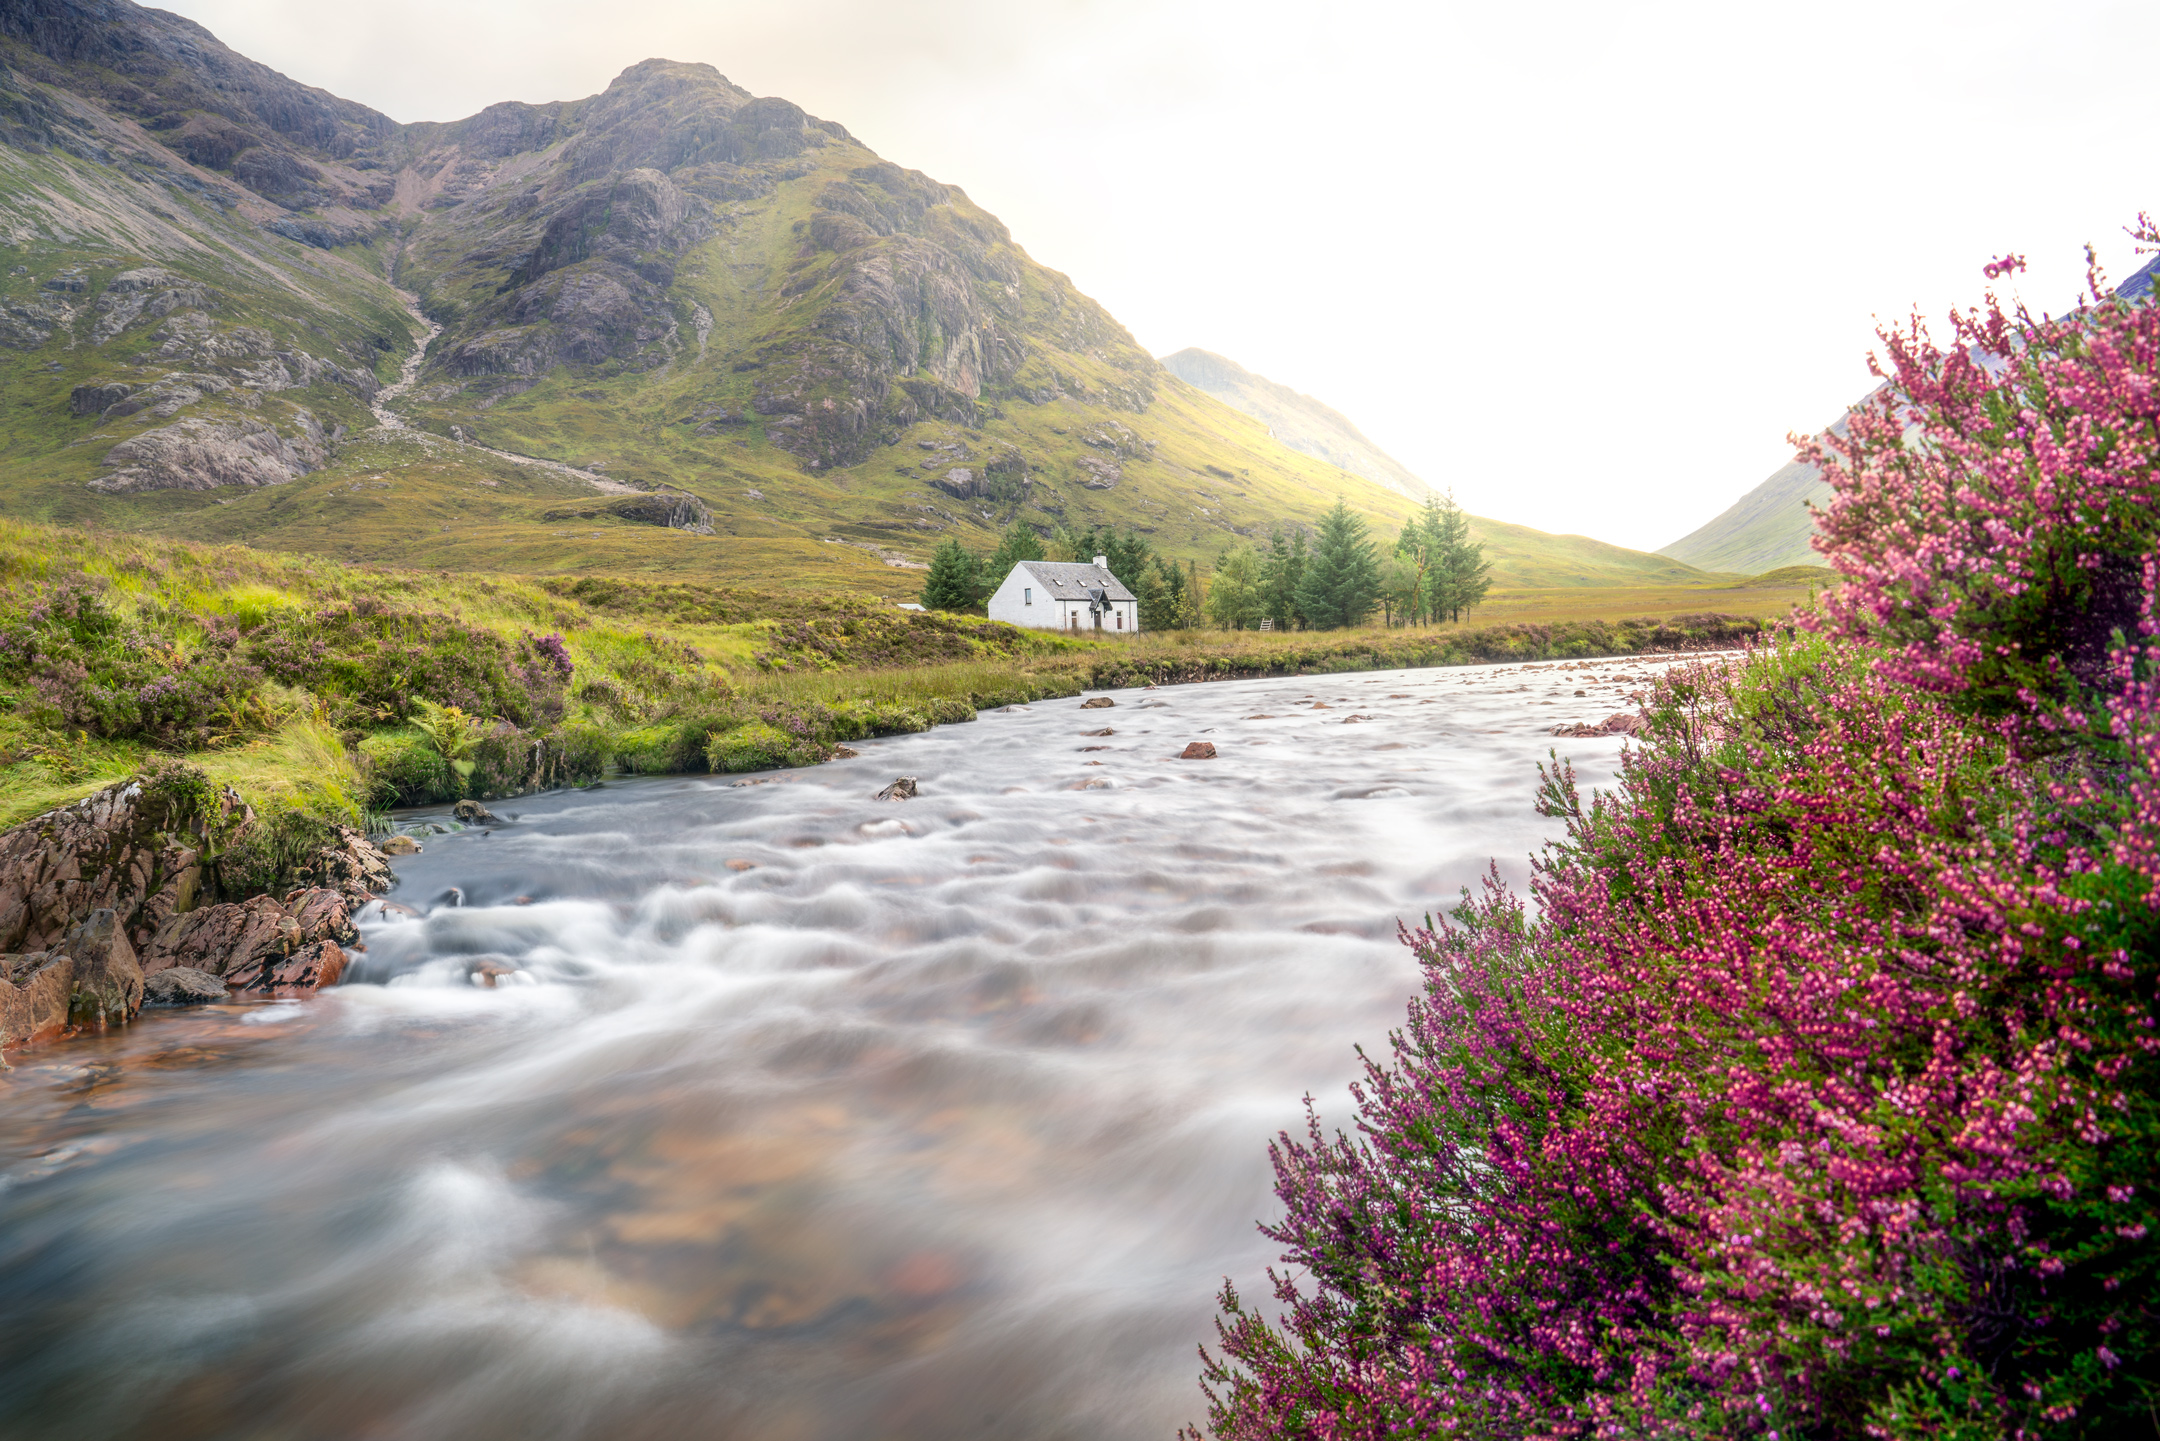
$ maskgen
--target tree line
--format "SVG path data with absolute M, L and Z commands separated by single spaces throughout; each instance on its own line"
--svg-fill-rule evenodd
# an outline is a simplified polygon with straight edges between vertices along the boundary
M 1482 545 L 1469 539 L 1468 518 L 1450 494 L 1429 498 L 1384 555 L 1365 520 L 1339 498 L 1309 538 L 1304 528 L 1273 532 L 1265 549 L 1249 543 L 1224 551 L 1204 585 L 1195 561 L 1181 565 L 1155 553 L 1146 538 L 1109 528 L 1060 531 L 1046 543 L 1033 529 L 1016 521 L 987 556 L 976 556 L 952 538 L 935 551 L 920 599 L 924 607 L 950 611 L 980 611 L 1017 562 L 1028 560 L 1087 560 L 1102 554 L 1111 572 L 1138 597 L 1142 631 L 1185 629 L 1208 624 L 1224 629 L 1336 629 L 1364 624 L 1377 610 L 1387 626 L 1454 622 L 1483 602 L 1491 584 Z
M 1017 563 L 1029 560 L 1088 561 L 1104 555 L 1109 570 L 1137 598 L 1142 631 L 1195 628 L 1202 624 L 1201 583 L 1196 561 L 1180 564 L 1156 553 L 1144 537 L 1105 527 L 1074 531 L 1062 528 L 1046 542 L 1029 526 L 1016 522 L 1004 532 L 996 549 L 981 558 L 966 550 L 957 539 L 949 539 L 934 552 L 920 601 L 927 609 L 980 612 Z

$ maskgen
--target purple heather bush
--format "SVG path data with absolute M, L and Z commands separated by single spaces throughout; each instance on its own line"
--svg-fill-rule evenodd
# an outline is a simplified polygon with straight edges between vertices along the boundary
M 1818 542 L 1847 579 L 1819 617 L 1740 662 L 1689 667 L 1659 687 L 1613 791 L 1584 799 L 1564 762 L 1546 772 L 1541 805 L 1566 828 L 1535 869 L 1532 906 L 1493 880 L 1444 922 L 1407 933 L 1427 979 L 1386 1059 L 1368 1058 L 1353 1132 L 1282 1136 L 1274 1150 L 1283 1262 L 1262 1305 L 1225 1286 L 1219 1345 L 1204 1353 L 1211 1434 L 1223 1438 L 1543 1437 L 2092 1438 L 2160 1433 L 2160 1004 L 2160 563 L 2160 308 L 2108 300 L 2044 321 L 1990 300 L 1939 349 L 1918 325 L 1886 335 L 1887 385 L 1839 438 L 1809 448 L 1836 490 Z

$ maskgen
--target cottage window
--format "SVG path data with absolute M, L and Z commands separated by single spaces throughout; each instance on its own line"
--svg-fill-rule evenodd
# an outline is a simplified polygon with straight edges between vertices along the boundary
M 1032 605 L 1032 588 L 1024 588 L 1023 593 L 1024 601 L 1024 605 Z

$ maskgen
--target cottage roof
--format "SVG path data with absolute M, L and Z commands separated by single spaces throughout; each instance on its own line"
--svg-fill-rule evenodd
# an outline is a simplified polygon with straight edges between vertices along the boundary
M 1053 600 L 1087 601 L 1091 590 L 1102 590 L 1109 601 L 1133 602 L 1138 598 L 1106 568 L 1087 563 L 1020 561 L 1015 568 L 1028 572 Z

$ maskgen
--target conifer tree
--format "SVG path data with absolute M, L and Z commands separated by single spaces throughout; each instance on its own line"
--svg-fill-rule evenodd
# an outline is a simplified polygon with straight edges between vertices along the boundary
M 1449 491 L 1436 502 L 1427 502 L 1434 520 L 1436 560 L 1430 582 L 1434 616 L 1453 622 L 1482 602 L 1490 588 L 1490 563 L 1484 559 L 1482 544 L 1469 540 L 1467 517 Z
M 1287 540 L 1279 530 L 1272 534 L 1270 551 L 1262 558 L 1260 586 L 1263 614 L 1272 619 L 1276 629 L 1286 630 L 1303 617 L 1299 604 L 1299 589 L 1307 560 L 1303 531 L 1294 531 Z
M 1340 498 L 1322 519 L 1310 559 L 1305 563 L 1297 590 L 1299 608 L 1308 624 L 1324 630 L 1360 624 L 1376 606 L 1381 586 L 1378 559 L 1366 523 Z
M 934 553 L 919 602 L 931 610 L 956 611 L 972 610 L 978 603 L 980 567 L 975 557 L 968 553 L 955 537 L 941 544 Z

